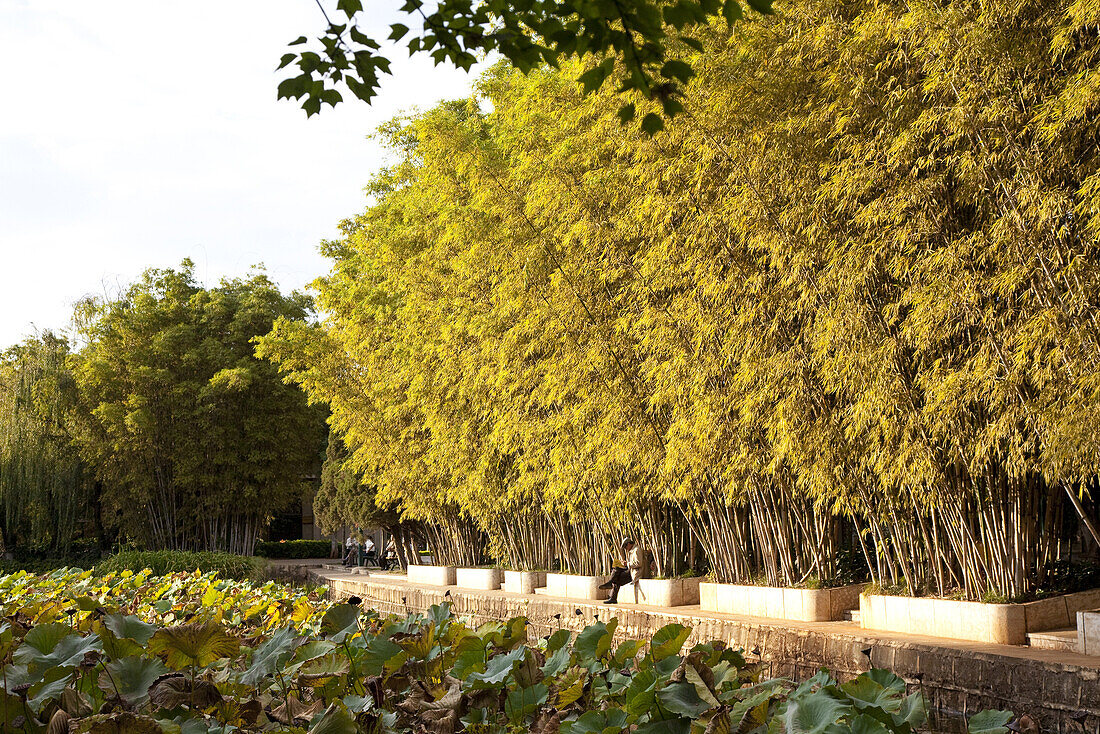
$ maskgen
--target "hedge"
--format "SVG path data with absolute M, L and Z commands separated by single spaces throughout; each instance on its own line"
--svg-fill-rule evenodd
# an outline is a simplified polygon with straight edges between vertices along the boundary
M 331 544 L 329 540 L 291 540 L 287 541 L 270 541 L 256 542 L 254 555 L 269 558 L 294 559 L 315 558 L 329 558 L 330 554 Z
M 173 572 L 192 572 L 196 570 L 204 573 L 217 572 L 220 577 L 242 580 L 256 580 L 262 578 L 267 564 L 263 559 L 226 553 L 178 551 L 125 551 L 109 557 L 95 567 L 97 571 L 103 573 L 130 570 L 136 572 L 148 568 L 158 575 Z

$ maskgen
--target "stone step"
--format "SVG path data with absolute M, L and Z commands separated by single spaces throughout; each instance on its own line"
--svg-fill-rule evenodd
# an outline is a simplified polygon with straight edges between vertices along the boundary
M 851 609 L 845 610 L 842 614 L 842 619 L 853 622 L 859 624 L 861 620 L 860 613 L 860 609 Z
M 1077 629 L 1061 629 L 1027 633 L 1028 646 L 1035 648 L 1077 652 L 1078 646 Z

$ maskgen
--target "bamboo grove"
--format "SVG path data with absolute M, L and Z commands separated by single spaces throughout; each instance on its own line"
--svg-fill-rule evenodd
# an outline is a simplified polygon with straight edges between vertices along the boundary
M 1100 5 L 1088 2 L 850 2 L 785 2 L 776 15 L 697 35 L 702 45 L 681 114 L 651 139 L 620 123 L 615 93 L 581 94 L 575 68 L 522 75 L 501 66 L 483 76 L 476 97 L 396 120 L 378 133 L 394 152 L 393 164 L 372 180 L 367 211 L 343 224 L 343 239 L 323 245 L 333 269 L 315 284 L 326 320 L 322 329 L 282 322 L 260 347 L 315 399 L 328 403 L 355 467 L 408 515 L 440 527 L 439 556 L 463 561 L 469 529 L 506 565 L 598 572 L 628 534 L 653 551 L 660 575 L 706 566 L 718 580 L 789 584 L 837 580 L 853 555 L 866 561 L 872 580 L 916 592 L 1021 598 L 1040 587 L 1051 562 L 1094 547 L 1100 415 L 1100 179 L 1098 151 Z
M 65 553 L 75 541 L 102 547 L 135 545 L 155 549 L 218 550 L 247 554 L 274 514 L 291 505 L 297 508 L 309 477 L 319 472 L 325 437 L 324 412 L 308 406 L 302 391 L 282 383 L 273 364 L 256 358 L 251 338 L 267 332 L 277 317 L 304 322 L 310 314 L 310 299 L 300 294 L 283 295 L 262 272 L 205 288 L 196 281 L 192 263 L 185 260 L 179 269 L 152 269 L 116 297 L 84 301 L 77 305 L 71 344 L 67 339 L 46 332 L 0 354 L 0 542 L 22 552 Z

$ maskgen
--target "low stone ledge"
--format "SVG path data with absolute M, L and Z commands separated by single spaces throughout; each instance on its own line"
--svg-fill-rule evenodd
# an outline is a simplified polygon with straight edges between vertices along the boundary
M 649 638 L 665 624 L 678 623 L 693 628 L 685 647 L 716 638 L 744 651 L 748 661 L 761 664 L 765 675 L 806 679 L 823 667 L 845 681 L 873 667 L 889 668 L 906 681 L 910 692 L 922 690 L 934 712 L 951 716 L 969 716 L 984 708 L 1008 709 L 1031 716 L 1045 733 L 1100 732 L 1100 659 L 1061 653 L 1059 659 L 1074 659 L 1074 663 L 1048 661 L 1044 656 L 1000 654 L 962 643 L 894 639 L 839 623 L 806 623 L 694 616 L 685 610 L 656 611 L 642 607 L 605 606 L 599 603 L 474 591 L 421 588 L 375 582 L 361 577 L 314 579 L 329 587 L 332 599 L 361 596 L 365 607 L 399 615 L 426 611 L 431 605 L 451 602 L 455 613 L 475 625 L 525 615 L 531 623 L 528 629 L 531 638 L 547 636 L 558 629 L 580 630 L 597 620 L 619 619 L 615 640 Z
M 845 611 L 859 607 L 859 601 L 862 584 L 822 589 L 808 589 L 709 583 L 705 581 L 699 585 L 699 603 L 702 610 L 707 611 L 810 622 L 840 620 Z
M 546 583 L 546 572 L 542 571 L 519 571 L 505 570 L 503 586 L 504 590 L 512 593 L 533 594 L 535 589 L 545 587 Z
M 1100 588 L 1058 596 L 1022 604 L 1025 611 L 1027 632 L 1038 632 L 1047 630 L 1064 629 L 1075 626 L 1078 612 L 1100 609 Z
M 700 588 L 701 578 L 677 578 L 673 579 L 639 579 L 620 588 L 618 602 L 631 602 L 660 607 L 673 607 L 700 604 Z
M 609 580 L 611 576 L 590 576 L 556 573 L 546 573 L 545 584 L 546 593 L 551 596 L 582 600 L 594 600 L 606 598 L 607 592 L 598 587 Z
M 1092 610 L 1088 611 L 1077 611 L 1076 616 L 1077 644 L 1077 651 L 1086 655 L 1100 656 L 1100 611 Z
M 455 568 L 455 585 L 461 588 L 488 590 L 500 589 L 502 578 L 501 570 L 496 568 L 460 568 Z
M 456 568 L 452 566 L 439 566 L 410 564 L 407 569 L 407 579 L 410 584 L 423 584 L 439 586 L 447 586 L 454 585 L 456 581 Z
M 1022 604 L 992 604 L 956 600 L 877 595 L 861 595 L 860 600 L 860 624 L 865 629 L 957 639 L 997 644 L 1024 645 L 1027 640 L 1026 610 Z

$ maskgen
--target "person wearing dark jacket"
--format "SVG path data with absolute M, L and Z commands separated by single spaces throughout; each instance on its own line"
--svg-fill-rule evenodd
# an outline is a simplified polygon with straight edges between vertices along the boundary
M 622 543 L 622 550 L 625 557 L 625 565 L 617 563 L 608 582 L 602 584 L 599 588 L 612 590 L 604 604 L 617 604 L 617 598 L 620 588 L 636 578 L 642 565 L 640 553 L 637 545 L 633 540 L 628 538 Z

